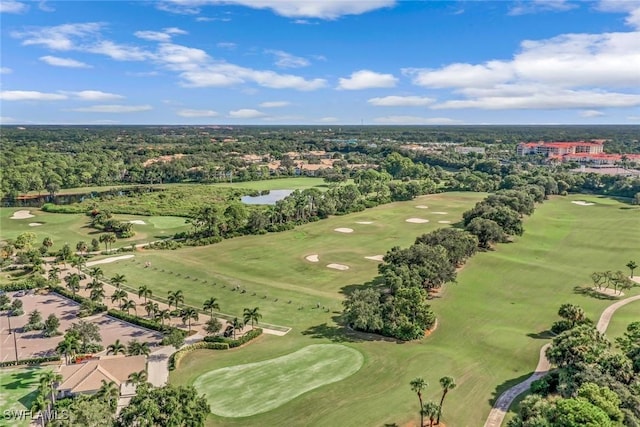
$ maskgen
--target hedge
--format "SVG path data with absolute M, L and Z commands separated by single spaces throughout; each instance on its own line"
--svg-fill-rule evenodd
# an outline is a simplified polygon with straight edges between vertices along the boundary
M 240 346 L 254 339 L 262 334 L 262 328 L 257 328 L 248 332 L 244 335 L 238 339 L 233 339 L 217 336 L 208 336 L 204 338 L 204 341 L 211 343 L 224 343 L 228 344 L 229 348 L 235 348 Z
M 10 361 L 0 362 L 0 368 L 3 367 L 22 365 L 36 365 L 48 362 L 59 361 L 61 356 L 57 355 L 58 356 L 51 356 L 19 360 L 16 364 L 16 361 Z
M 36 289 L 45 285 L 40 283 L 36 280 L 31 279 L 27 279 L 22 281 L 0 285 L 0 290 L 7 292 Z
M 107 312 L 108 315 L 127 322 L 149 329 L 157 331 L 166 334 L 172 333 L 172 330 L 176 330 L 182 333 L 186 336 L 186 332 L 180 329 L 166 325 L 162 325 L 156 321 L 142 318 L 127 313 L 119 310 L 113 309 L 109 309 Z
M 86 304 L 86 307 L 92 307 L 91 314 L 97 314 L 102 312 L 107 311 L 107 306 L 103 304 L 94 302 L 87 298 L 77 294 L 74 294 L 66 289 L 60 286 L 51 286 L 52 291 L 81 304 Z
M 200 349 L 221 350 L 227 350 L 231 347 L 226 343 L 210 342 L 201 341 L 184 347 L 170 356 L 168 363 L 168 370 L 175 370 L 178 365 L 180 360 L 188 353 L 192 351 Z

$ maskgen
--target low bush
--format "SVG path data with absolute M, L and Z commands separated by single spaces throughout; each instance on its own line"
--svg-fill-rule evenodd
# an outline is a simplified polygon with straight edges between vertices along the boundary
M 60 361 L 60 355 L 52 356 L 42 357 L 29 359 L 19 360 L 16 364 L 16 361 L 8 361 L 0 362 L 0 368 L 3 367 L 13 366 L 20 365 L 36 365 L 48 362 Z
M 186 332 L 174 327 L 167 325 L 163 325 L 153 320 L 141 318 L 116 309 L 109 309 L 107 312 L 108 315 L 127 322 L 149 329 L 168 334 L 174 330 L 176 330 L 182 333 L 186 336 Z
M 60 286 L 50 286 L 51 290 L 56 293 L 62 296 L 72 300 L 81 304 L 80 312 L 84 315 L 81 316 L 79 312 L 79 317 L 84 317 L 91 315 L 96 314 L 103 312 L 107 310 L 107 306 L 103 304 L 93 302 L 89 299 L 77 294 L 74 294 L 66 289 Z
M 215 343 L 223 343 L 227 344 L 229 348 L 235 348 L 240 346 L 256 338 L 262 334 L 262 328 L 257 328 L 248 332 L 240 338 L 236 339 L 227 338 L 219 336 L 208 336 L 204 338 L 204 342 Z
M 192 351 L 200 349 L 221 350 L 227 350 L 231 347 L 227 343 L 215 342 L 208 342 L 202 341 L 191 345 L 186 346 L 171 355 L 168 362 L 168 366 L 169 370 L 175 370 L 178 366 L 181 359 L 188 353 Z

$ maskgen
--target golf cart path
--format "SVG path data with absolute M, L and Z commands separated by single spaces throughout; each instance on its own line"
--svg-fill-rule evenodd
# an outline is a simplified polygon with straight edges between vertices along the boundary
M 509 408 L 516 397 L 529 389 L 532 382 L 546 375 L 550 368 L 550 364 L 546 358 L 545 353 L 550 344 L 549 342 L 541 348 L 538 364 L 534 372 L 530 377 L 508 389 L 500 395 L 493 406 L 483 427 L 500 427 Z M 613 315 L 617 309 L 630 303 L 636 301 L 640 301 L 640 294 L 614 303 L 607 307 L 602 313 L 597 323 L 596 328 L 601 334 L 605 332 Z

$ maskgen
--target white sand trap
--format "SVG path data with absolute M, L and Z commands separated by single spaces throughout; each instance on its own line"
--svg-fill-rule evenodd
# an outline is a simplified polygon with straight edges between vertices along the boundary
M 349 266 L 340 264 L 332 263 L 330 265 L 329 263 L 326 267 L 338 270 L 344 271 L 349 269 Z
M 594 203 L 593 203 L 582 201 L 572 201 L 571 203 L 582 206 L 591 206 L 596 204 Z
M 310 262 L 315 262 L 313 263 L 319 262 L 319 255 L 317 254 L 313 254 L 305 257 L 306 260 Z
M 448 220 L 441 220 L 439 221 L 438 222 L 438 223 L 443 224 L 449 224 L 452 222 Z
M 358 221 L 355 223 L 360 224 L 366 225 L 373 224 L 373 222 L 371 221 Z
M 616 291 L 613 289 L 609 289 L 593 287 L 592 289 L 597 292 L 605 295 L 612 296 L 620 297 L 625 295 L 624 293 L 620 291 Z
M 637 276 L 637 275 L 633 277 L 630 277 L 631 280 L 635 282 L 640 284 L 640 276 Z
M 367 259 L 377 261 L 383 261 L 384 255 L 375 255 L 373 256 L 366 256 L 365 259 Z
M 416 218 L 410 218 L 405 220 L 407 221 L 405 222 L 414 223 L 428 223 L 429 221 L 428 219 Z
M 417 207 L 415 208 L 422 209 L 428 209 L 428 206 L 424 205 L 418 205 L 414 207 Z
M 354 230 L 350 228 L 337 228 L 333 230 L 341 233 L 352 233 Z
M 433 214 L 440 215 L 445 215 L 449 213 L 447 212 L 430 212 Z
M 145 221 L 141 220 L 131 220 L 127 222 L 130 222 L 128 223 L 139 225 L 146 225 Z
M 114 262 L 126 259 L 132 258 L 135 256 L 131 254 L 127 255 L 125 255 L 107 258 L 95 261 L 91 261 L 86 263 L 86 266 L 89 267 L 96 265 L 105 264 Z
M 27 224 L 31 227 L 39 226 L 43 225 L 43 223 L 35 222 L 33 223 L 32 223 Z
M 25 219 L 32 218 L 35 216 L 31 214 L 29 210 L 21 210 L 13 213 L 13 215 L 9 218 L 12 219 Z

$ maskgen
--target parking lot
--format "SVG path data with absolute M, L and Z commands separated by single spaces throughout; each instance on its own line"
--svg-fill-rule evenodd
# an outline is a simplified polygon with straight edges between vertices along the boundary
M 105 348 L 118 339 L 125 344 L 134 339 L 152 344 L 158 343 L 162 338 L 161 334 L 102 314 L 81 318 L 77 317 L 79 304 L 54 293 L 50 293 L 41 295 L 31 292 L 26 295 L 19 297 L 23 302 L 24 315 L 10 318 L 4 311 L 0 317 L 0 362 L 16 359 L 16 348 L 18 360 L 54 355 L 56 346 L 62 339 L 62 335 L 48 338 L 43 336 L 41 331 L 22 332 L 22 327 L 28 323 L 29 313 L 36 309 L 40 311 L 43 321 L 52 313 L 56 315 L 60 321 L 59 331 L 63 333 L 73 324 L 82 320 L 99 325 L 102 344 Z M 16 292 L 8 292 L 7 294 L 12 300 L 15 296 Z

